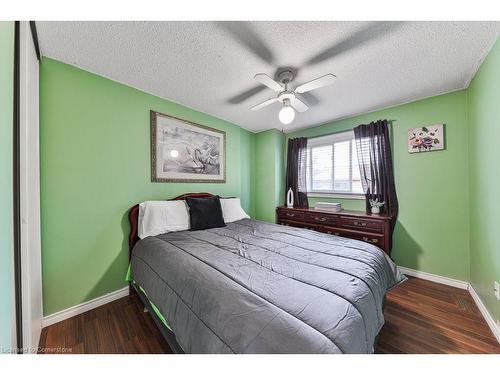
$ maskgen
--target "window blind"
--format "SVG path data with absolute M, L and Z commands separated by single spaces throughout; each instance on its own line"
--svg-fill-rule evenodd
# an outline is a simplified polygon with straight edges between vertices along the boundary
M 308 141 L 307 158 L 307 188 L 308 192 L 328 193 L 342 193 L 363 194 L 361 181 L 353 132 L 349 131 L 322 137 L 314 138 Z

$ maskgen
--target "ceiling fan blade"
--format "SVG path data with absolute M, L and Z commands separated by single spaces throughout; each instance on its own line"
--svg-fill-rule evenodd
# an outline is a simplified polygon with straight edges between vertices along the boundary
M 322 52 L 306 61 L 304 65 L 312 65 L 320 63 L 326 60 L 367 45 L 379 39 L 387 36 L 405 24 L 405 22 L 395 21 L 385 22 L 377 21 L 370 24 L 362 29 L 355 32 L 346 38 L 332 45 Z
M 263 73 L 262 73 L 254 75 L 254 79 L 256 80 L 262 84 L 270 88 L 275 91 L 279 92 L 284 90 L 284 88 L 281 84 L 277 82 L 267 75 Z
M 298 86 L 295 90 L 295 92 L 300 94 L 303 93 L 319 88 L 332 84 L 335 82 L 336 76 L 330 73 L 323 76 Z
M 263 102 L 252 107 L 251 106 L 251 110 L 258 110 L 276 102 L 278 102 L 277 98 L 272 98 Z
M 274 60 L 273 54 L 269 47 L 263 38 L 260 37 L 253 27 L 252 23 L 237 21 L 219 21 L 215 23 L 224 30 L 239 44 L 246 48 L 268 64 L 273 64 Z
M 245 101 L 254 95 L 266 89 L 262 85 L 258 85 L 242 92 L 228 99 L 227 102 L 230 104 L 239 104 Z
M 304 112 L 308 110 L 309 108 L 305 103 L 296 97 L 290 99 L 290 104 L 296 111 L 300 112 Z
M 300 98 L 303 98 L 305 102 L 310 107 L 312 107 L 318 104 L 319 104 L 319 100 L 315 95 L 310 92 L 308 92 L 300 94 Z

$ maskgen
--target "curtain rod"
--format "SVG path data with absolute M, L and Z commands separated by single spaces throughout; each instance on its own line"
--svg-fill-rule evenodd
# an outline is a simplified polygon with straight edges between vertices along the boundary
M 349 129 L 347 129 L 336 131 L 331 132 L 323 134 L 311 136 L 306 137 L 306 138 L 311 139 L 322 137 L 335 134 L 344 132 L 352 130 L 353 128 Z M 393 124 L 391 123 L 398 121 L 394 119 L 389 119 L 391 120 L 386 120 L 388 123 Z M 308 128 L 307 128 L 302 130 L 303 131 L 307 130 Z M 323 125 L 319 125 L 317 126 L 321 126 Z M 313 128 L 309 128 L 310 129 L 312 129 Z M 325 125 L 327 124 L 322 124 Z M 290 137 L 289 139 L 291 139 Z

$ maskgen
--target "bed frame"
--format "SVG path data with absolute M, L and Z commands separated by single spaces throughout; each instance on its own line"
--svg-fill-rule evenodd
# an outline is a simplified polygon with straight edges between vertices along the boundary
M 136 294 L 149 312 L 156 325 L 169 346 L 175 354 L 184 354 L 183 350 L 178 343 L 173 332 L 166 327 L 152 311 L 154 311 L 150 304 L 148 299 L 140 289 L 136 288 L 131 281 L 129 284 L 129 291 L 130 295 Z M 130 226 L 129 241 L 129 263 L 131 259 L 132 249 L 139 240 L 138 233 L 138 225 L 139 205 L 137 204 L 130 208 L 128 217 Z M 213 197 L 214 195 L 210 193 L 187 193 L 168 200 L 184 200 L 188 197 L 195 197 L 200 198 Z
M 130 294 L 137 294 L 139 298 L 149 312 L 152 318 L 169 346 L 175 354 L 185 354 L 185 353 L 177 341 L 173 332 L 168 329 L 152 311 L 154 311 L 150 304 L 148 299 L 141 290 L 135 287 L 132 282 L 129 283 L 129 290 Z M 137 204 L 132 207 L 129 211 L 129 221 L 130 225 L 129 242 L 129 262 L 131 259 L 131 255 L 134 245 L 139 241 L 138 232 L 138 223 L 139 205 Z M 210 193 L 187 193 L 168 200 L 184 200 L 188 197 L 195 197 L 200 198 L 213 197 L 214 195 Z M 385 310 L 386 298 L 384 295 L 382 310 Z M 374 347 L 377 344 L 380 334 L 375 337 Z

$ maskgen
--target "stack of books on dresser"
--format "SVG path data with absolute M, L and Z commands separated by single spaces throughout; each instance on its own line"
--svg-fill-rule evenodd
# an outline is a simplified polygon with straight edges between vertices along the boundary
M 339 212 L 342 210 L 341 205 L 341 203 L 337 203 L 331 202 L 333 203 L 327 202 L 317 202 L 315 206 L 315 210 L 329 212 Z

